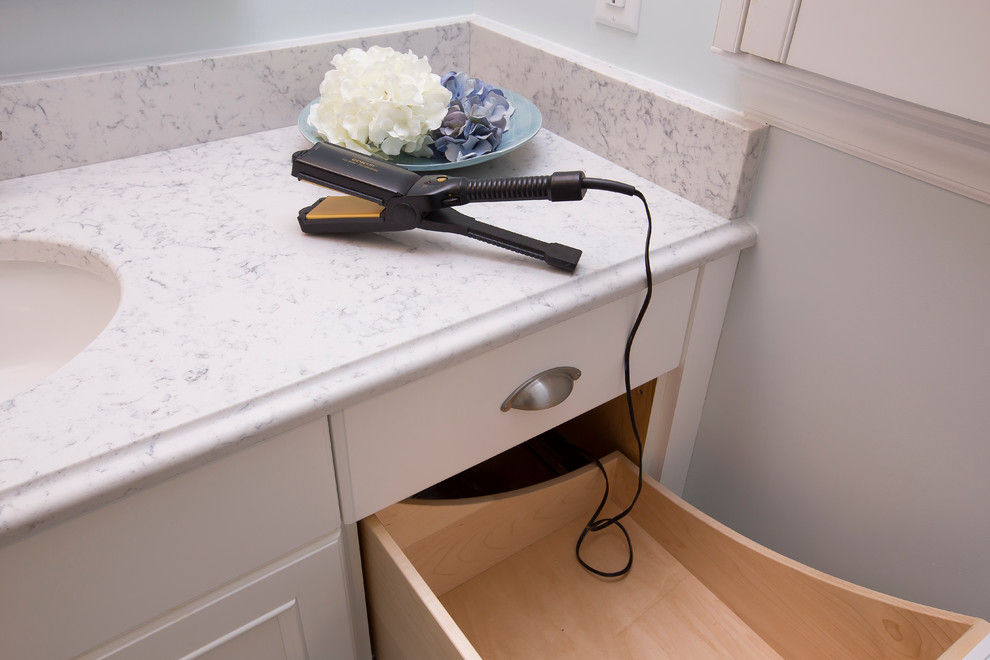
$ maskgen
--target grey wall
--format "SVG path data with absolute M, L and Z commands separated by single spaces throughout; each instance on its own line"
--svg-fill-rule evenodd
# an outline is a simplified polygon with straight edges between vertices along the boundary
M 730 526 L 787 555 L 838 576 L 906 598 L 990 618 L 990 244 L 990 207 L 774 129 L 770 135 L 750 214 L 759 231 L 759 245 L 741 258 L 685 490 L 686 498 Z
M 596 23 L 594 19 L 594 0 L 475 0 L 476 13 L 555 42 L 727 107 L 738 108 L 740 104 L 735 67 L 710 52 L 720 0 L 642 0 L 639 33 L 633 34 Z

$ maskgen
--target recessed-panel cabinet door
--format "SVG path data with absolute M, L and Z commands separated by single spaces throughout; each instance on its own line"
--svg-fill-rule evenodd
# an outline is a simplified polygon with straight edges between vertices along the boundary
M 339 539 L 333 539 L 281 561 L 269 570 L 253 575 L 168 614 L 136 631 L 84 656 L 85 659 L 148 660 L 172 658 L 215 660 L 305 660 L 309 658 L 332 658 L 351 659 L 357 656 L 350 630 L 350 611 L 344 598 L 343 565 Z
M 785 62 L 789 65 L 924 106 L 990 125 L 990 38 L 986 35 L 990 24 L 990 2 L 969 0 L 869 0 L 802 0 Z
M 990 125 L 990 41 L 985 34 L 990 23 L 990 2 L 971 0 L 868 0 L 722 0 L 713 45 L 727 52 L 746 53 L 898 99 L 967 119 Z

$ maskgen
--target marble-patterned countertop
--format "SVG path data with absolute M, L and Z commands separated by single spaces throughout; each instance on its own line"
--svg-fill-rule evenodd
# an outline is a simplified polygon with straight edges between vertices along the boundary
M 582 202 L 475 204 L 462 210 L 477 219 L 544 240 L 568 244 L 585 251 L 575 274 L 566 274 L 533 260 L 467 238 L 422 231 L 329 238 L 301 234 L 296 212 L 328 192 L 291 177 L 290 154 L 309 145 L 293 127 L 0 182 L 0 241 L 42 241 L 79 248 L 110 266 L 121 284 L 121 305 L 107 328 L 82 353 L 34 388 L 0 403 L 0 542 L 10 541 L 252 442 L 477 354 L 641 288 L 645 215 L 638 199 L 591 190 Z M 754 229 L 743 221 L 729 222 L 545 130 L 530 143 L 503 158 L 458 173 L 473 176 L 511 176 L 580 169 L 590 176 L 628 181 L 647 194 L 654 215 L 653 268 L 660 280 L 755 242 Z

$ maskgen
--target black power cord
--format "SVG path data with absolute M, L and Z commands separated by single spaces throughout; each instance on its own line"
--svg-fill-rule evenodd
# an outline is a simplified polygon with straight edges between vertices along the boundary
M 652 234 L 652 219 L 649 205 L 643 193 L 628 184 L 608 180 L 584 178 L 582 184 L 585 188 L 604 190 L 638 197 L 644 205 L 647 221 L 647 228 L 644 252 L 644 261 L 646 280 L 646 294 L 626 341 L 623 358 L 625 395 L 632 431 L 636 442 L 638 455 L 638 477 L 637 488 L 633 498 L 629 505 L 619 513 L 610 517 L 600 517 L 609 497 L 610 489 L 608 476 L 600 460 L 593 459 L 605 479 L 605 491 L 600 503 L 578 538 L 575 549 L 577 559 L 581 566 L 595 575 L 606 578 L 615 578 L 623 576 L 631 570 L 633 562 L 633 546 L 628 532 L 621 521 L 631 513 L 642 491 L 643 479 L 643 442 L 637 424 L 632 393 L 630 366 L 630 357 L 634 340 L 650 304 L 653 293 L 653 282 L 650 258 L 650 246 Z M 581 548 L 589 533 L 596 533 L 613 526 L 620 530 L 624 537 L 628 548 L 628 561 L 622 569 L 615 571 L 603 571 L 588 564 L 581 555 Z

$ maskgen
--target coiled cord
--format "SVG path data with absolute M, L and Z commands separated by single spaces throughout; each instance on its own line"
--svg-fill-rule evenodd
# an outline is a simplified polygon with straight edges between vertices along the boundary
M 647 227 L 644 252 L 644 263 L 646 279 L 646 294 L 626 341 L 623 357 L 625 396 L 632 430 L 636 443 L 638 455 L 638 479 L 637 488 L 632 500 L 626 508 L 614 516 L 599 518 L 608 500 L 610 491 L 608 476 L 600 460 L 595 461 L 605 480 L 605 491 L 600 503 L 578 538 L 575 549 L 577 559 L 581 566 L 593 574 L 606 578 L 615 578 L 623 576 L 631 570 L 633 562 L 633 548 L 629 533 L 620 521 L 631 513 L 642 491 L 643 481 L 643 441 L 637 425 L 632 390 L 630 370 L 630 359 L 632 347 L 637 333 L 648 310 L 653 294 L 653 282 L 650 258 L 650 247 L 653 225 L 649 205 L 644 195 L 632 186 L 619 182 L 597 179 L 584 179 L 584 185 L 588 188 L 605 190 L 638 197 L 644 205 L 647 221 Z M 616 571 L 604 571 L 591 566 L 581 557 L 581 548 L 588 534 L 602 531 L 613 526 L 620 530 L 624 537 L 628 548 L 628 561 L 624 567 Z

